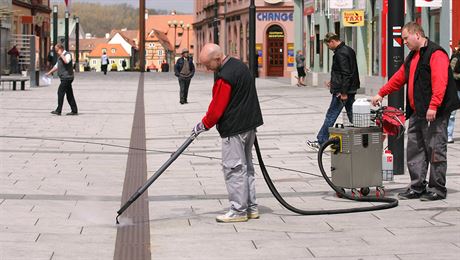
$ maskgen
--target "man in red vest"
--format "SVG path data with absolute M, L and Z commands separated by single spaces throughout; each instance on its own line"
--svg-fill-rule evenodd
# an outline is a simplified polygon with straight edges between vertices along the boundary
M 401 67 L 379 91 L 372 101 L 374 105 L 382 101 L 383 97 L 399 89 L 407 83 L 406 102 L 406 116 L 409 120 L 407 147 L 407 165 L 411 179 L 410 187 L 405 192 L 397 194 L 400 199 L 419 199 L 423 201 L 429 201 L 443 199 L 447 197 L 446 181 L 447 159 L 447 126 L 450 113 L 460 107 L 460 102 L 458 98 L 452 71 L 449 65 L 449 57 L 443 48 L 426 38 L 423 28 L 415 22 L 410 22 L 402 28 L 402 36 L 404 43 L 411 51 Z M 427 184 L 426 177 L 430 165 L 430 178 Z

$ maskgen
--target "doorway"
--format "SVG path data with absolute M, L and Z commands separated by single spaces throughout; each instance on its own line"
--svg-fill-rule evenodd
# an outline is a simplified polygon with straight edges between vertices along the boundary
M 278 25 L 274 25 L 269 27 L 266 34 L 267 44 L 267 55 L 268 59 L 267 70 L 267 76 L 277 76 L 282 77 L 284 73 L 284 32 L 282 28 Z

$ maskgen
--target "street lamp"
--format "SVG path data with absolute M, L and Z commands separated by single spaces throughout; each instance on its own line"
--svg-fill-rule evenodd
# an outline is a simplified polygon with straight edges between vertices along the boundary
M 65 46 L 65 50 L 68 51 L 69 49 L 69 13 L 66 9 L 65 14 L 65 25 L 64 23 L 65 29 L 65 36 L 64 34 L 65 40 L 64 44 Z
M 176 52 L 176 35 L 177 27 L 182 28 L 184 27 L 184 22 L 182 20 L 178 22 L 177 20 L 172 20 L 174 21 L 168 21 L 168 25 L 170 28 L 174 28 L 174 34 L 173 51 L 173 55 L 174 59 L 173 62 L 175 62 Z
M 187 50 L 188 48 L 190 52 L 189 37 L 189 31 L 191 27 L 191 26 L 190 24 L 186 24 L 185 27 L 187 30 Z
M 57 56 L 54 47 L 57 43 L 58 41 L 57 37 L 58 39 L 58 7 L 59 6 L 55 5 L 53 7 L 53 41 L 51 50 L 53 55 L 53 60 L 52 62 L 54 65 L 57 60 Z
M 76 26 L 75 29 L 76 38 L 75 43 L 75 66 L 76 72 L 79 72 L 79 17 L 75 17 L 74 15 L 75 25 Z

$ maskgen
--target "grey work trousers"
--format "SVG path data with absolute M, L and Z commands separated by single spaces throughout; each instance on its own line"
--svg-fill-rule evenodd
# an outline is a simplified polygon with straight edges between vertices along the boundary
M 248 210 L 253 211 L 257 209 L 255 189 L 254 167 L 252 160 L 252 149 L 255 138 L 255 130 L 251 130 L 240 134 L 222 139 L 222 163 L 224 176 L 230 204 L 230 210 L 240 213 L 246 213 Z
M 430 175 L 427 190 L 434 192 L 441 196 L 446 197 L 447 193 L 446 184 L 447 158 L 447 126 L 449 116 L 444 116 L 437 118 L 432 122 L 428 123 L 425 118 L 421 118 L 414 114 L 410 117 L 409 122 L 407 148 L 407 164 L 411 179 L 410 189 L 420 193 L 425 191 L 427 183 L 426 178 L 428 170 L 428 166 L 430 166 Z

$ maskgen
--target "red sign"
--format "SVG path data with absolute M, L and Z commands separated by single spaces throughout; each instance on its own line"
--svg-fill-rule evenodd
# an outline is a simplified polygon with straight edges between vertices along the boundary
M 24 24 L 33 24 L 33 16 L 21 16 L 21 23 Z

